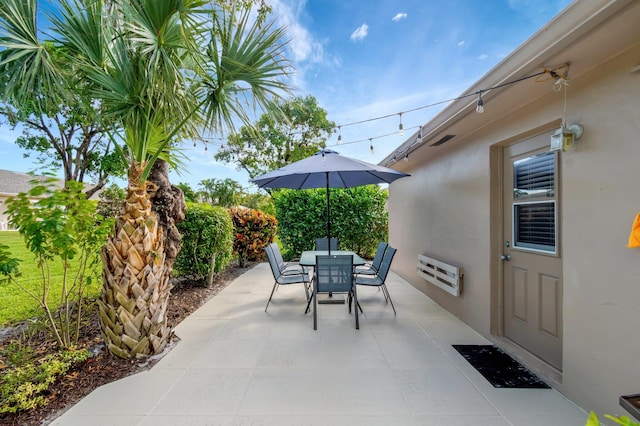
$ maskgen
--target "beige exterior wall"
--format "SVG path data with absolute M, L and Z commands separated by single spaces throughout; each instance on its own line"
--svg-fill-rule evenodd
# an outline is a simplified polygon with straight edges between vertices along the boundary
M 558 389 L 585 409 L 605 413 L 628 415 L 618 404 L 619 395 L 640 393 L 640 337 L 640 249 L 625 248 L 633 220 L 640 209 L 640 72 L 629 72 L 640 64 L 640 40 L 614 53 L 596 66 L 581 72 L 567 90 L 567 122 L 583 124 L 584 134 L 571 151 L 560 154 L 561 194 L 560 230 L 564 288 L 563 299 L 563 370 L 557 375 L 534 362 L 531 367 L 556 384 Z M 563 108 L 563 95 L 551 91 L 548 84 L 537 99 L 514 104 L 506 113 L 487 126 L 456 137 L 447 148 L 428 148 L 412 152 L 409 162 L 391 165 L 413 175 L 391 184 L 389 201 L 390 223 L 390 244 L 399 248 L 393 266 L 394 271 L 485 336 L 500 344 L 499 313 L 501 218 L 499 175 L 501 146 L 559 126 Z M 416 273 L 416 256 L 424 253 L 465 267 L 464 285 L 461 297 L 456 298 L 421 279 Z M 630 12 L 638 14 L 640 2 L 636 2 Z M 490 102 L 485 102 L 485 109 L 491 109 Z

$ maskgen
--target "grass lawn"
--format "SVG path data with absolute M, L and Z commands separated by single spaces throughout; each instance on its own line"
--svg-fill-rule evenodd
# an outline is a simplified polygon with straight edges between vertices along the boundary
M 35 316 L 40 316 L 43 312 L 38 303 L 30 296 L 13 283 L 5 283 L 0 285 L 0 326 L 6 325 L 31 318 Z M 42 292 L 42 273 L 35 260 L 33 255 L 26 247 L 22 235 L 15 231 L 0 231 L 0 243 L 10 247 L 11 256 L 21 260 L 18 268 L 22 275 L 16 280 L 41 298 Z M 60 303 L 63 271 L 61 263 L 55 260 L 50 263 L 50 272 L 52 285 L 47 299 L 51 310 L 55 310 Z M 101 280 L 99 276 L 100 271 L 96 271 L 98 275 L 94 280 L 89 292 L 89 297 L 97 297 L 100 292 Z

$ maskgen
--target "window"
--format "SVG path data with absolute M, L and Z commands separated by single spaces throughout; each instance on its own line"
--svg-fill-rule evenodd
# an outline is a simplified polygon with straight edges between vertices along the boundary
M 513 196 L 514 201 L 513 206 L 513 234 L 514 247 L 556 253 L 556 241 L 557 231 L 556 216 L 556 170 L 555 152 L 546 152 L 537 155 L 518 160 L 513 163 L 514 171 Z

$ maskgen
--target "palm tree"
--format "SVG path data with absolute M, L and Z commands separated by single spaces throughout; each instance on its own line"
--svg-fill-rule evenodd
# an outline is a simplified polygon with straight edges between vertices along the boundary
M 104 123 L 115 123 L 110 130 L 110 136 L 128 162 L 128 188 L 126 201 L 103 251 L 103 288 L 98 304 L 103 335 L 110 352 L 121 357 L 142 356 L 162 352 L 170 336 L 166 313 L 171 287 L 166 269 L 162 230 L 150 201 L 155 188 L 146 178 L 158 158 L 174 161 L 180 140 L 198 137 L 204 133 L 233 127 L 234 121 L 249 122 L 247 104 L 269 111 L 288 88 L 281 78 L 287 74 L 288 64 L 283 55 L 287 43 L 282 28 L 252 19 L 249 9 L 231 7 L 229 11 L 205 0 L 60 0 L 57 10 L 48 15 L 52 35 L 46 42 L 38 39 L 37 0 L 3 0 L 0 10 L 0 70 L 6 83 L 1 89 L 0 98 L 37 105 L 49 102 L 63 103 L 68 93 L 81 93 L 86 102 L 101 104 Z

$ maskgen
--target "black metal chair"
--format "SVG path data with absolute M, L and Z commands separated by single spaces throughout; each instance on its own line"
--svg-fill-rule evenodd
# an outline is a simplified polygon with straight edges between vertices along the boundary
M 313 281 L 313 289 L 312 294 L 307 306 L 305 313 L 309 311 L 309 306 L 313 300 L 314 330 L 317 330 L 317 295 L 327 293 L 343 293 L 348 295 L 348 303 L 349 313 L 351 313 L 351 303 L 353 299 L 354 306 L 358 307 L 356 288 L 353 277 L 353 256 L 349 255 L 317 255 L 316 260 L 315 273 Z M 359 322 L 358 309 L 355 307 L 355 327 L 359 330 Z
M 395 315 L 396 311 L 387 287 L 385 282 L 390 269 L 390 265 L 397 250 L 389 245 L 384 254 L 379 270 L 374 276 L 358 275 L 355 276 L 355 284 L 358 285 L 380 287 L 382 290 L 386 301 L 390 302 Z
M 387 242 L 379 242 L 375 255 L 371 263 L 361 266 L 356 266 L 355 271 L 356 274 L 370 275 L 374 275 L 378 273 L 384 254 L 388 246 Z
M 286 265 L 282 271 L 279 265 L 278 261 L 274 252 L 274 248 L 270 245 L 265 248 L 265 249 L 274 278 L 275 282 L 266 306 L 264 311 L 266 312 L 269 304 L 277 287 L 280 285 L 286 285 L 303 283 L 307 301 L 309 301 L 309 275 L 298 265 L 300 269 L 299 270 L 287 269 Z
M 322 250 L 327 251 L 329 250 L 329 246 L 328 239 L 326 238 L 316 238 L 315 243 L 315 250 L 318 251 Z M 330 249 L 333 250 L 338 250 L 338 238 L 334 237 L 332 237 L 330 241 Z

